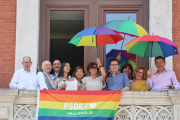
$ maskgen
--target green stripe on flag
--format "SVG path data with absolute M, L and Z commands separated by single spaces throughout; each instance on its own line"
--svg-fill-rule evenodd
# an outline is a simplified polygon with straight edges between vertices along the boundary
M 105 117 L 112 118 L 115 114 L 117 110 L 100 109 L 96 109 L 82 110 L 67 110 L 51 109 L 39 109 L 38 117 L 39 116 L 50 116 L 65 117 Z

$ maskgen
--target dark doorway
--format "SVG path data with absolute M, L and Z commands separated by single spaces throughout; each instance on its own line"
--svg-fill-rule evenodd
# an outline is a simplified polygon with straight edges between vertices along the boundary
M 84 67 L 84 47 L 77 47 L 74 45 L 68 43 L 74 35 L 84 29 L 84 11 L 51 11 L 50 15 L 50 60 L 52 64 L 53 62 L 53 61 L 57 59 L 61 61 L 61 63 L 65 62 L 69 62 L 71 66 L 71 69 L 70 73 L 71 75 L 75 68 L 75 67 L 80 66 Z

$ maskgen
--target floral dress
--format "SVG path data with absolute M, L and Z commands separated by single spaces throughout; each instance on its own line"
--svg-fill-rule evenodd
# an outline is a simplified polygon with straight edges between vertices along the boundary
M 66 81 L 73 78 L 70 77 L 72 76 L 68 76 L 68 78 L 66 79 L 62 77 L 57 77 L 54 82 L 53 89 L 58 90 L 60 90 L 62 88 L 63 84 L 66 84 Z M 66 88 L 62 89 L 62 90 L 66 90 L 64 89 Z

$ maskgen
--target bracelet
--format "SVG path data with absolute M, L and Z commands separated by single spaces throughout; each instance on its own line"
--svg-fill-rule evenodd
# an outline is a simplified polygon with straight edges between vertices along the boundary
M 100 66 L 99 67 L 99 68 L 104 66 L 102 65 Z

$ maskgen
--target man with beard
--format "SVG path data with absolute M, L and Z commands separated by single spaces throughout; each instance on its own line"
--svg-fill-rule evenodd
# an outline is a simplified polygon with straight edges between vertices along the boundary
M 54 60 L 53 65 L 54 73 L 50 75 L 55 79 L 58 75 L 60 70 L 61 62 L 58 60 Z
M 38 72 L 37 76 L 38 80 L 38 85 L 39 83 L 40 90 L 52 90 L 52 86 L 54 82 L 54 81 L 50 75 L 50 70 L 51 72 L 52 67 L 51 63 L 48 61 L 44 61 L 42 64 L 41 69 L 42 67 L 43 72 Z
M 37 78 L 35 73 L 31 71 L 30 70 L 31 64 L 32 66 L 31 58 L 27 56 L 25 57 L 24 57 L 22 62 L 23 68 L 19 70 L 18 70 L 14 73 L 13 77 L 9 85 L 10 88 L 22 90 L 37 90 L 38 86 Z
M 147 88 L 152 91 L 166 91 L 172 89 L 180 89 L 180 83 L 178 82 L 175 74 L 174 71 L 168 70 L 165 69 L 166 61 L 165 63 L 165 58 L 161 57 L 163 56 L 159 56 L 155 58 L 155 65 L 157 68 L 158 69 L 157 72 L 152 74 L 152 69 L 150 68 L 147 73 L 148 74 L 148 78 L 146 84 Z

